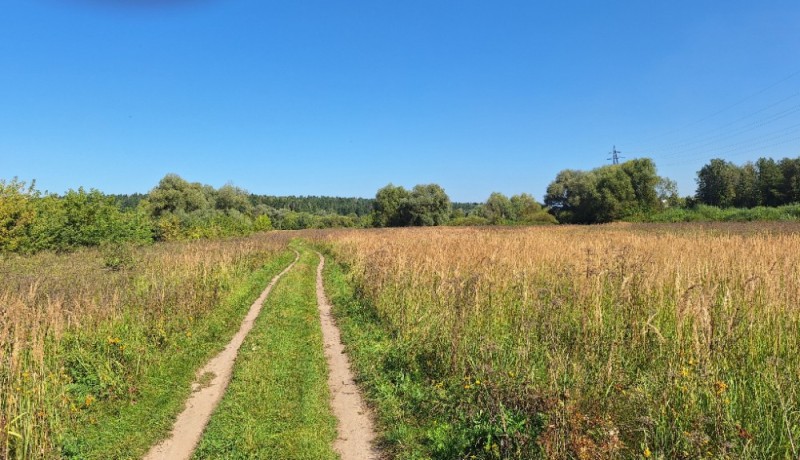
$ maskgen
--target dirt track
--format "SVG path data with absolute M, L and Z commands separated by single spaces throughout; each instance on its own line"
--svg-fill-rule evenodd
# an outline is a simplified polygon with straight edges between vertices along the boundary
M 274 278 L 251 306 L 238 331 L 222 352 L 212 359 L 198 371 L 192 394 L 187 401 L 185 408 L 177 417 L 170 436 L 152 448 L 143 460 L 185 460 L 191 457 L 214 410 L 220 401 L 230 380 L 235 359 L 242 342 L 252 328 L 264 302 L 279 279 L 293 267 L 301 257 L 296 251 L 296 259 Z
M 376 460 L 381 457 L 374 445 L 375 434 L 370 411 L 363 401 L 359 390 L 354 381 L 349 362 L 340 339 L 340 333 L 331 314 L 331 306 L 325 294 L 322 276 L 325 259 L 319 252 L 320 261 L 317 270 L 316 291 L 325 351 L 329 371 L 328 382 L 331 394 L 331 407 L 337 419 L 337 437 L 333 447 L 343 460 Z M 264 302 L 279 279 L 298 262 L 301 254 L 297 253 L 295 260 L 273 279 L 250 308 L 239 330 L 223 351 L 213 358 L 198 371 L 192 394 L 187 401 L 185 409 L 178 416 L 169 437 L 152 448 L 143 460 L 186 460 L 191 457 L 214 410 L 222 398 L 230 380 L 234 363 L 240 346 L 252 328 Z
M 331 392 L 331 406 L 338 421 L 337 430 L 338 436 L 333 447 L 343 460 L 371 460 L 381 458 L 374 446 L 375 433 L 369 409 L 364 403 L 359 390 L 354 381 L 349 362 L 340 339 L 340 333 L 331 314 L 331 306 L 325 294 L 322 275 L 325 261 L 324 256 L 319 253 L 320 261 L 317 269 L 316 288 L 326 357 L 329 370 L 328 384 Z

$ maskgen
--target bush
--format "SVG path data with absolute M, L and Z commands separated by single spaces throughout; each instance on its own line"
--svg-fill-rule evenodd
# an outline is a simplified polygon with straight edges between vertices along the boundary
M 534 214 L 525 219 L 519 222 L 523 224 L 534 225 L 546 225 L 557 224 L 559 223 L 555 216 L 544 211 L 542 211 Z
M 10 182 L 0 181 L 0 251 L 32 253 L 43 250 L 65 251 L 84 246 L 95 246 L 108 242 L 135 242 L 142 243 L 152 241 L 152 223 L 147 215 L 138 209 L 122 212 L 115 200 L 96 190 L 86 191 L 82 189 L 68 191 L 63 197 L 52 195 L 41 196 L 33 187 L 15 179 Z
M 33 205 L 33 201 L 37 196 L 33 185 L 29 186 L 15 178 L 8 182 L 0 179 L 0 251 L 16 251 L 28 244 L 28 229 L 36 217 L 36 212 Z
M 448 224 L 452 226 L 477 226 L 490 225 L 489 220 L 483 217 L 478 216 L 474 215 L 468 216 L 455 218 L 450 220 Z
M 630 221 L 647 222 L 707 222 L 728 221 L 735 222 L 758 221 L 793 221 L 800 220 L 800 205 L 794 204 L 775 207 L 733 208 L 722 209 L 714 206 L 700 205 L 690 208 L 673 208 L 648 216 L 639 216 L 635 219 L 629 219 Z

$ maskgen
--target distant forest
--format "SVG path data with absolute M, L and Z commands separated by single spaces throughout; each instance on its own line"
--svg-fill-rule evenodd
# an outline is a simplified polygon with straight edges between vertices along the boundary
M 373 212 L 375 200 L 374 198 L 344 197 L 316 196 L 278 196 L 250 194 L 249 199 L 253 206 L 263 205 L 271 208 L 313 214 L 335 214 L 344 216 L 353 215 L 357 217 L 369 216 Z M 114 194 L 108 195 L 116 200 L 122 210 L 135 209 L 141 201 L 147 198 L 148 194 L 138 193 L 131 194 Z M 452 202 L 452 210 L 460 210 L 467 215 L 481 204 L 476 202 Z
M 410 189 L 389 184 L 377 191 L 374 199 L 319 196 L 278 196 L 258 195 L 229 184 L 216 189 L 209 185 L 188 181 L 175 174 L 168 174 L 148 193 L 107 195 L 97 190 L 70 190 L 61 195 L 38 191 L 33 183 L 0 179 L 0 252 L 31 253 L 44 250 L 64 251 L 87 246 L 116 245 L 120 243 L 143 244 L 161 241 L 234 236 L 269 230 L 297 230 L 311 228 L 352 228 L 448 225 L 517 225 L 590 224 L 620 221 L 660 222 L 709 221 L 800 220 L 800 158 L 762 158 L 739 166 L 721 159 L 714 159 L 697 171 L 697 192 L 693 196 L 679 197 L 675 181 L 658 175 L 655 163 L 646 157 L 588 170 L 562 170 L 549 185 L 542 204 L 528 193 L 509 196 L 494 192 L 483 203 L 453 203 L 439 184 L 418 184 Z

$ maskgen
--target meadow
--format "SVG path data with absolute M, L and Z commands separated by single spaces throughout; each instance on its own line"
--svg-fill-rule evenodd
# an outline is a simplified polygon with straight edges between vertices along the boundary
M 148 447 L 170 429 L 173 416 L 182 408 L 196 369 L 229 340 L 248 308 L 270 279 L 293 259 L 288 234 L 270 233 L 235 239 L 82 249 L 68 254 L 42 253 L 33 256 L 3 255 L 0 259 L 0 458 L 116 458 L 141 457 Z
M 586 226 L 373 229 L 259 233 L 245 238 L 98 247 L 61 254 L 3 255 L 0 268 L 0 458 L 137 458 L 166 433 L 188 394 L 196 370 L 227 342 L 255 297 L 295 256 L 290 247 L 301 250 L 301 263 L 277 288 L 245 344 L 228 392 L 201 443 L 197 459 L 254 455 L 299 458 L 312 450 L 331 457 L 332 422 L 328 411 L 313 288 L 315 259 L 308 243 L 332 256 L 325 270 L 326 289 L 358 378 L 378 417 L 380 446 L 389 458 L 563 459 L 651 458 L 655 459 L 798 458 L 800 446 L 800 230 L 799 223 L 617 224 Z M 299 432 L 315 432 L 314 443 L 300 443 Z
M 327 271 L 327 281 L 350 355 L 382 423 L 384 448 L 396 458 L 665 458 L 799 458 L 800 440 L 800 224 L 616 224 L 583 227 L 473 228 L 426 228 L 359 231 L 324 231 L 309 235 L 340 263 Z

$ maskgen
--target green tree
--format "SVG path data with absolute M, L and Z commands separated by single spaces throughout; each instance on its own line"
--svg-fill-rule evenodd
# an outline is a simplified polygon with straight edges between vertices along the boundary
M 662 207 L 657 187 L 661 179 L 656 173 L 655 164 L 649 159 L 636 159 L 617 165 L 604 166 L 590 171 L 562 170 L 547 188 L 545 203 L 558 220 L 567 223 L 599 223 L 622 219 L 636 215 L 654 212 Z
M 167 213 L 189 213 L 200 210 L 210 209 L 214 207 L 213 188 L 197 183 L 190 183 L 176 174 L 169 174 L 160 180 L 159 184 L 148 194 L 147 198 L 153 217 L 157 218 Z
M 596 193 L 591 195 L 588 203 L 591 203 L 592 215 L 593 222 L 600 223 L 615 221 L 634 214 L 644 205 L 638 202 L 635 190 L 630 177 L 621 166 L 600 168 L 594 172 L 596 178 L 595 183 Z
M 768 206 L 778 206 L 784 203 L 784 198 L 782 193 L 784 177 L 780 167 L 773 159 L 761 157 L 756 162 L 756 168 L 758 172 L 758 186 L 761 198 L 761 204 Z
M 671 179 L 661 177 L 659 180 L 655 188 L 659 201 L 668 207 L 679 207 L 682 203 L 680 196 L 679 198 L 677 183 Z
M 66 212 L 62 198 L 54 194 L 48 194 L 35 200 L 36 217 L 31 224 L 29 228 L 29 239 L 25 249 L 28 252 L 37 252 L 43 250 L 47 250 L 68 249 L 65 247 L 61 247 L 60 242 L 62 230 L 67 223 Z
M 510 199 L 501 193 L 495 192 L 489 195 L 489 197 L 481 209 L 481 215 L 488 220 L 488 222 L 494 225 L 505 223 L 516 220 L 516 213 L 513 205 Z
M 741 166 L 719 159 L 712 160 L 698 172 L 698 188 L 696 196 L 700 203 L 721 207 L 733 206 L 743 208 L 762 206 L 775 207 L 800 201 L 800 158 L 795 159 L 785 158 L 778 162 L 771 158 L 761 157 L 754 163 L 748 162 Z
M 251 215 L 253 212 L 253 206 L 249 198 L 249 194 L 246 190 L 236 187 L 231 184 L 226 184 L 218 189 L 215 194 L 215 208 L 220 211 L 227 212 L 231 210 L 235 210 L 243 214 Z
M 634 159 L 620 164 L 619 166 L 627 176 L 634 193 L 633 202 L 627 205 L 633 211 L 646 214 L 659 210 L 661 206 L 656 188 L 661 178 L 657 174 L 655 163 L 650 158 L 643 158 L 639 159 Z
M 374 225 L 377 227 L 384 227 L 401 226 L 405 225 L 400 214 L 401 206 L 410 198 L 410 194 L 406 189 L 401 186 L 395 186 L 391 183 L 377 191 L 374 204 Z
M 127 241 L 146 241 L 150 239 L 151 229 L 149 223 L 145 218 L 134 211 L 123 213 L 118 207 L 114 198 L 103 195 L 100 191 L 93 189 L 87 192 L 82 187 L 77 190 L 70 190 L 61 198 L 64 219 L 63 224 L 57 233 L 56 246 L 60 249 L 69 249 L 81 246 L 95 246 L 105 242 L 116 243 Z
M 33 183 L 29 186 L 15 178 L 8 182 L 0 179 L 0 251 L 18 251 L 28 244 L 28 231 L 36 217 L 36 211 L 34 205 L 34 200 L 38 196 Z
M 782 173 L 783 178 L 782 182 L 781 193 L 784 204 L 796 203 L 800 203 L 800 158 L 791 159 L 789 158 L 784 158 L 779 163 L 779 167 Z
M 738 168 L 733 164 L 721 159 L 712 159 L 708 164 L 703 166 L 697 174 L 697 186 L 696 197 L 701 203 L 719 207 L 729 207 L 733 205 L 736 197 L 736 189 L 739 176 Z
M 577 170 L 563 170 L 557 174 L 554 181 L 548 185 L 545 197 L 545 204 L 560 222 L 571 223 L 592 223 L 596 222 L 592 205 L 597 201 L 597 194 L 594 177 L 591 173 Z
M 409 226 L 436 226 L 445 224 L 449 217 L 451 210 L 451 204 L 448 196 L 442 187 L 436 184 L 427 184 L 425 185 L 416 185 L 412 190 L 409 197 L 401 203 L 399 211 L 401 218 L 402 225 Z
M 566 169 L 559 172 L 554 180 L 547 187 L 544 199 L 544 203 L 559 220 L 563 222 L 573 222 L 575 209 L 579 204 L 580 198 L 575 189 L 579 182 L 585 174 L 583 171 Z
M 738 176 L 735 188 L 735 197 L 732 204 L 736 207 L 745 208 L 751 208 L 761 205 L 761 196 L 758 184 L 758 171 L 756 167 L 753 163 L 749 162 L 738 169 Z
M 524 221 L 544 211 L 541 204 L 537 202 L 533 196 L 527 193 L 523 193 L 521 194 L 511 196 L 510 201 L 512 205 L 513 211 L 518 221 Z

